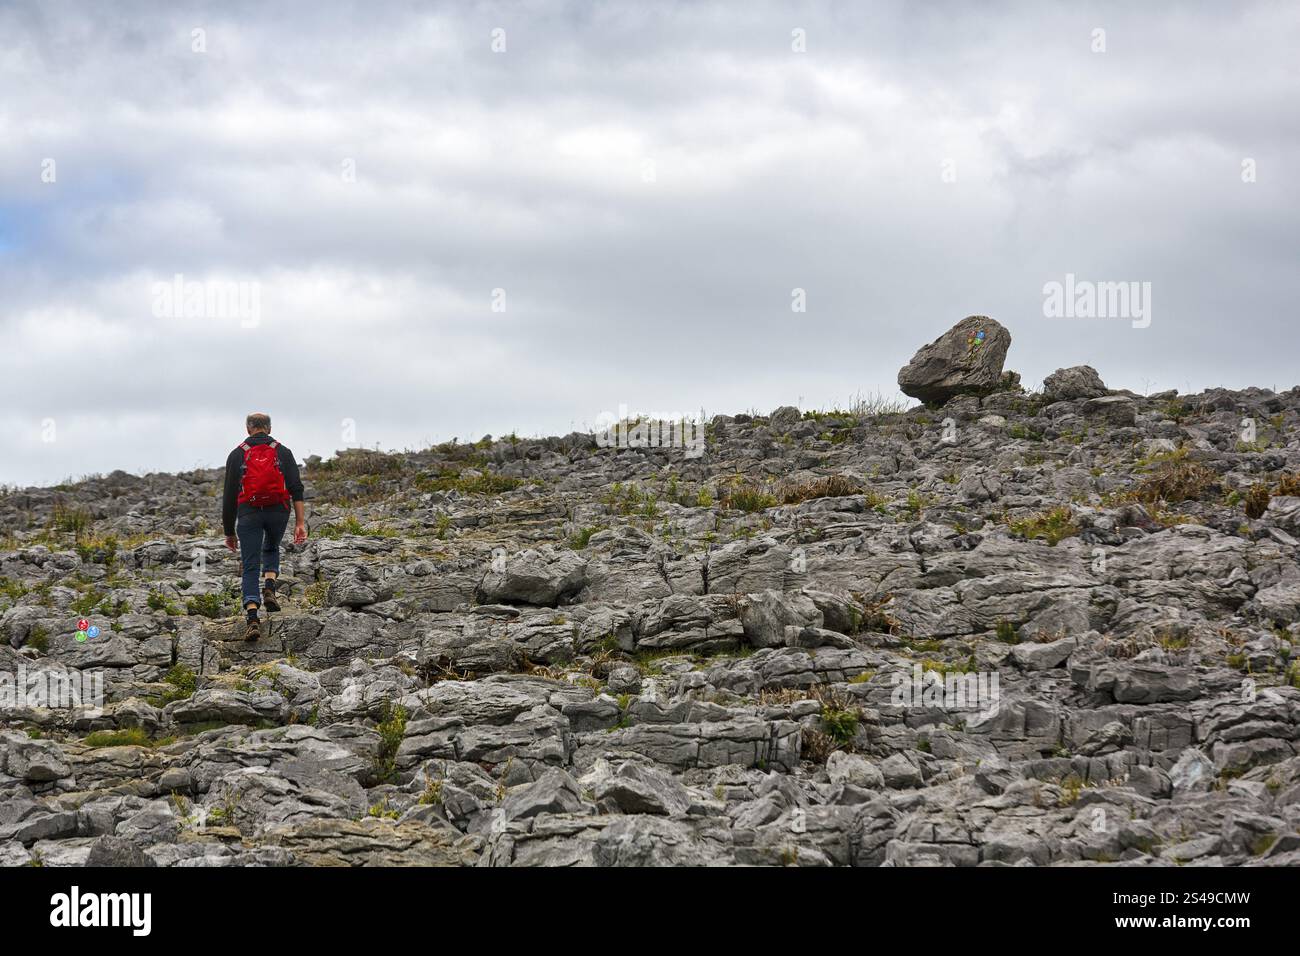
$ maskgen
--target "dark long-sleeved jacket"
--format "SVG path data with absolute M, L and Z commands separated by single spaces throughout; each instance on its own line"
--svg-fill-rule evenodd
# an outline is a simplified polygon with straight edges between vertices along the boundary
M 226 461 L 222 513 L 222 520 L 225 536 L 234 535 L 238 514 L 246 509 L 252 510 L 253 506 L 246 504 L 240 505 L 237 501 L 242 480 L 244 465 L 244 450 L 237 446 L 229 455 Z M 292 500 L 301 502 L 304 498 L 304 488 L 293 453 L 281 443 L 277 449 L 278 462 Z M 259 433 L 244 439 L 250 445 L 266 444 L 275 440 L 269 434 Z

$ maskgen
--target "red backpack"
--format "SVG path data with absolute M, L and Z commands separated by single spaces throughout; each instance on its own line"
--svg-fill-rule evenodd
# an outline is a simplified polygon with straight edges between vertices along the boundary
M 278 462 L 278 442 L 273 442 L 252 446 L 245 442 L 240 447 L 244 452 L 244 467 L 240 492 L 237 499 L 240 504 L 248 503 L 258 507 L 287 503 L 291 497 Z

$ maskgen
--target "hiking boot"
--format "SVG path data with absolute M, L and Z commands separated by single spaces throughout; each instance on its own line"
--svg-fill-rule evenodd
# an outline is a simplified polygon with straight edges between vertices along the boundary
M 273 584 L 262 589 L 263 608 L 270 612 L 279 612 L 281 608 L 276 598 L 276 591 Z
M 244 640 L 251 642 L 259 640 L 261 636 L 260 622 L 256 617 L 247 619 Z

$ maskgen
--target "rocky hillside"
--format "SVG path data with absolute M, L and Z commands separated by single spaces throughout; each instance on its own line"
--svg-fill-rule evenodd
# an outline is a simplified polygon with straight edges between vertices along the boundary
M 260 642 L 239 641 L 237 559 L 220 545 L 218 470 L 140 477 L 122 474 L 0 496 L 0 671 L 103 671 L 107 700 L 101 712 L 17 705 L 4 711 L 0 747 L 0 860 L 5 863 L 598 865 L 603 864 L 917 865 L 936 864 L 1300 864 L 1300 475 L 1300 390 L 1141 395 L 1107 390 L 1090 368 L 1051 376 L 1043 394 L 1021 392 L 1012 380 L 936 407 L 720 416 L 707 423 L 704 454 L 691 458 L 678 448 L 604 448 L 591 435 L 478 441 L 395 455 L 356 450 L 306 463 L 311 539 L 286 555 L 287 601 Z

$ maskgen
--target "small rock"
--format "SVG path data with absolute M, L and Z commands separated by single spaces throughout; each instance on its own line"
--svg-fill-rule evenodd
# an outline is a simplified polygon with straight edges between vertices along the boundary
M 981 760 L 975 771 L 975 781 L 980 788 L 990 795 L 999 795 L 1006 791 L 1014 781 L 1020 778 L 1020 774 L 1012 768 L 1002 757 L 992 756 Z
M 641 813 L 665 815 L 684 815 L 691 804 L 687 790 L 671 776 L 665 772 L 628 762 L 620 765 L 616 771 L 596 784 L 593 793 L 598 805 L 629 814 Z
M 545 773 L 535 782 L 507 795 L 503 801 L 501 807 L 507 819 L 512 820 L 532 817 L 542 813 L 580 813 L 586 810 L 578 785 L 567 772 L 554 767 Z
M 1011 657 L 1023 670 L 1049 670 L 1064 665 L 1077 646 L 1077 639 L 1070 637 L 1048 643 L 1022 643 L 1014 646 L 1011 650 Z
M 1083 406 L 1084 413 L 1088 415 L 1096 415 L 1102 417 L 1111 424 L 1122 427 L 1135 425 L 1137 412 L 1135 402 L 1129 397 L 1122 395 L 1106 395 L 1090 399 Z
M 8 774 L 26 781 L 36 783 L 59 780 L 71 775 L 71 768 L 59 746 L 52 741 L 30 739 L 20 734 L 8 734 Z
M 782 406 L 773 411 L 769 420 L 771 426 L 777 433 L 784 433 L 799 423 L 802 419 L 802 414 L 798 408 L 791 406 Z
M 634 694 L 640 692 L 642 685 L 641 671 L 636 666 L 625 663 L 614 665 L 610 670 L 607 680 L 607 686 L 610 693 L 615 694 L 621 694 L 625 693 Z
M 503 603 L 514 602 L 542 606 L 555 606 L 560 599 L 577 593 L 586 581 L 586 562 L 572 551 L 547 551 L 525 550 L 505 559 L 488 570 L 479 587 L 480 600 L 486 603 L 499 602 Z
M 919 787 L 922 782 L 922 776 L 919 770 L 901 753 L 894 753 L 880 763 L 879 768 L 884 778 L 885 784 L 892 789 L 901 789 Z
M 137 844 L 123 837 L 107 835 L 100 837 L 92 844 L 84 865 L 88 867 L 153 867 L 157 865 Z
M 885 774 L 868 760 L 860 755 L 836 751 L 831 753 L 826 762 L 827 771 L 832 783 L 847 784 L 868 789 L 879 789 L 885 785 Z
M 1212 761 L 1200 751 L 1194 748 L 1186 748 L 1169 773 L 1172 789 L 1177 792 L 1209 792 L 1215 781 L 1215 773 Z
M 1067 401 L 1096 398 L 1106 395 L 1107 389 L 1096 370 L 1089 365 L 1082 365 L 1059 369 L 1044 379 L 1043 386 L 1043 398 L 1047 402 Z

